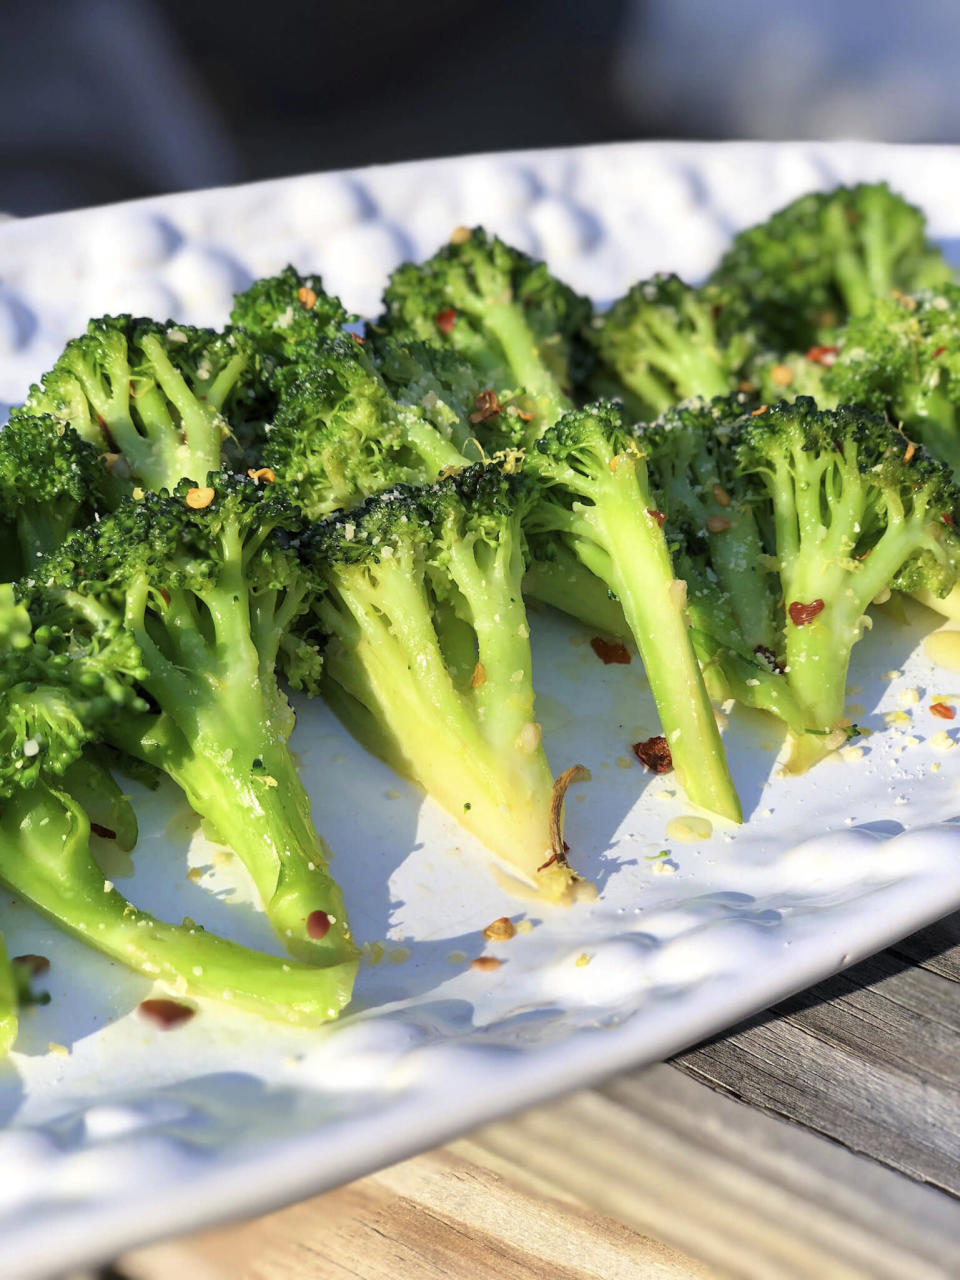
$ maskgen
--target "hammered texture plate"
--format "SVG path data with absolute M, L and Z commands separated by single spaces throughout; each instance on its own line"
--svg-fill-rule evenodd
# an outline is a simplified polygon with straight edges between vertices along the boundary
M 430 803 L 360 751 L 320 704 L 302 705 L 294 742 L 359 940 L 371 943 L 351 1015 L 319 1034 L 278 1029 L 210 1008 L 175 1032 L 156 1031 L 134 1013 L 148 984 L 60 935 L 26 908 L 0 898 L 0 926 L 12 951 L 50 955 L 52 1003 L 25 1017 L 17 1047 L 0 1072 L 0 1275 L 39 1275 L 99 1258 L 159 1235 L 278 1206 L 425 1148 L 481 1122 L 625 1067 L 661 1059 L 960 906 L 960 804 L 955 733 L 924 710 L 935 697 L 954 694 L 960 678 L 931 667 L 919 645 L 931 616 L 911 607 L 906 618 L 881 617 L 856 651 L 849 698 L 874 736 L 801 780 L 776 776 L 777 729 L 757 715 L 734 713 L 724 735 L 748 822 L 692 844 L 667 837 L 667 822 L 691 812 L 674 786 L 631 763 L 629 744 L 656 731 L 653 706 L 639 665 L 602 667 L 579 627 L 545 611 L 533 617 L 538 712 L 553 769 L 582 761 L 593 777 L 569 793 L 567 832 L 576 865 L 599 885 L 599 899 L 561 911 L 508 897 L 479 848 Z M 710 268 L 732 232 L 805 190 L 841 181 L 886 178 L 926 209 L 938 241 L 960 237 L 960 155 L 951 149 L 795 144 L 638 144 L 419 163 L 175 196 L 0 225 L 0 400 L 14 404 L 91 314 L 125 310 L 197 323 L 223 324 L 233 291 L 289 262 L 319 272 L 355 311 L 375 314 L 387 271 L 402 259 L 431 253 L 455 225 L 482 223 L 549 262 L 556 272 L 601 302 L 655 269 L 696 277 Z M 276 950 L 233 859 L 207 843 L 174 793 L 137 794 L 143 834 L 133 863 L 109 868 L 126 895 L 172 920 L 187 916 L 240 940 Z M 482 927 L 505 913 L 534 925 L 505 944 L 485 944 Z M 464 962 L 486 951 L 504 960 L 496 972 L 474 972 Z

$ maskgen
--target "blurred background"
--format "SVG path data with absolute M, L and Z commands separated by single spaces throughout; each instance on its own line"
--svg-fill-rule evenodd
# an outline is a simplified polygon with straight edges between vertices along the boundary
M 953 142 L 960 139 L 960 95 L 954 70 L 960 43 L 960 6 L 953 0 L 785 0 L 523 0 L 365 0 L 351 5 L 272 0 L 251 17 L 231 0 L 4 0 L 0 52 L 0 209 L 25 215 L 157 193 L 386 161 L 479 151 L 643 138 L 871 138 L 893 141 Z

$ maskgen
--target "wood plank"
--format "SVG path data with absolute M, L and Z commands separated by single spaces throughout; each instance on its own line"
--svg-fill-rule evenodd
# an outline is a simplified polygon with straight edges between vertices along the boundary
M 336 1191 L 254 1221 L 129 1253 L 114 1268 L 126 1280 L 282 1280 L 450 1280 L 451 1276 L 465 1280 L 695 1280 L 710 1275 L 703 1265 L 587 1207 L 566 1191 L 555 1196 L 549 1179 L 531 1193 L 508 1165 L 494 1171 L 480 1149 L 465 1143 L 425 1154 Z
M 955 916 L 824 982 L 675 1060 L 681 1070 L 754 1106 L 761 1107 L 923 1181 L 960 1195 L 960 983 L 953 975 L 960 972 L 960 916 Z

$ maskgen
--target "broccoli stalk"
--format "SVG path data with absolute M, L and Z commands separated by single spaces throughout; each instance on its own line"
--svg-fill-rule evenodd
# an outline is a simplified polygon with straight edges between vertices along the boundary
M 871 602 L 888 589 L 926 590 L 943 597 L 957 578 L 957 545 L 950 526 L 960 508 L 960 495 L 944 466 L 918 453 L 905 460 L 902 440 L 888 424 L 854 407 L 820 412 L 812 400 L 802 396 L 792 405 L 782 403 L 744 421 L 738 451 L 743 472 L 763 480 L 772 506 L 781 588 L 785 607 L 784 648 L 789 685 L 806 718 L 807 733 L 797 741 L 791 767 L 801 770 L 845 737 L 844 697 L 851 650 L 867 624 L 865 616 Z
M 172 490 L 183 477 L 202 483 L 209 472 L 220 470 L 222 445 L 231 432 L 223 413 L 243 404 L 255 360 L 249 340 L 239 330 L 222 333 L 119 315 L 90 321 L 86 334 L 69 342 L 55 365 L 30 392 L 25 408 L 34 413 L 46 413 L 70 423 L 81 437 L 105 455 L 116 474 L 153 490 Z
M 181 786 L 193 807 L 210 821 L 247 867 L 274 927 L 292 954 L 311 963 L 336 965 L 355 957 L 339 889 L 327 873 L 328 851 L 312 825 L 308 801 L 288 748 L 294 715 L 277 683 L 275 668 L 281 643 L 310 598 L 313 583 L 294 552 L 279 546 L 278 530 L 297 528 L 298 516 L 287 504 L 248 479 L 218 475 L 210 488 L 196 489 L 183 482 L 172 496 L 149 494 L 123 505 L 115 515 L 73 536 L 57 554 L 42 563 L 36 582 L 28 586 L 28 604 L 42 620 L 97 632 L 120 626 L 138 645 L 144 668 L 137 681 L 152 705 L 149 711 L 118 711 L 103 728 L 109 743 L 165 772 Z M 293 676 L 313 680 L 320 663 L 316 652 L 303 642 L 294 652 Z
M 603 315 L 597 318 L 588 333 L 603 363 L 612 371 L 633 397 L 628 408 L 642 418 L 655 417 L 677 402 L 697 395 L 708 399 L 735 391 L 753 347 L 741 315 L 734 321 L 732 304 L 716 289 L 695 290 L 674 275 L 658 275 L 635 285 Z
M 866 313 L 873 298 L 897 290 L 909 293 L 938 286 L 952 278 L 952 271 L 939 251 L 927 241 L 924 215 L 880 182 L 805 194 L 761 223 L 739 233 L 711 276 L 711 283 L 740 298 L 749 311 L 764 344 L 779 352 L 802 351 L 814 344 L 832 341 L 836 328 L 849 317 Z
M 2 935 L 0 935 L 0 1060 L 2 1060 L 13 1046 L 18 1032 L 18 1017 L 19 1003 L 17 986 L 13 968 L 6 949 Z
M 523 583 L 524 594 L 574 618 L 603 635 L 628 642 L 632 637 L 621 607 L 605 583 L 587 568 L 567 546 L 558 541 L 534 540 Z
M 74 937 L 161 984 L 174 994 L 228 1001 L 232 1006 L 275 1020 L 313 1026 L 336 1016 L 348 1001 L 356 963 L 346 962 L 328 969 L 291 963 L 240 946 L 196 927 L 169 925 L 133 907 L 104 877 L 90 850 L 90 819 L 69 791 L 39 783 L 16 792 L 0 806 L 0 881 Z M 0 1046 L 9 1029 L 9 1015 L 0 1017 Z M 5 1007 L 6 984 L 0 967 L 0 1011 Z
M 674 574 L 644 456 L 634 436 L 625 429 L 617 405 L 604 402 L 565 416 L 539 439 L 527 459 L 530 470 L 542 493 L 527 522 L 534 548 L 543 536 L 565 543 L 591 572 L 601 579 L 618 600 L 642 658 L 678 779 L 692 801 L 733 821 L 741 821 L 740 806 L 726 763 L 715 720 L 688 631 L 685 586 Z
M 338 715 L 364 745 L 421 786 L 518 876 L 550 900 L 568 900 L 575 877 L 566 865 L 558 831 L 550 823 L 555 784 L 541 745 L 540 727 L 535 720 L 529 632 L 520 590 L 523 571 L 522 508 L 527 499 L 522 479 L 493 465 L 472 467 L 430 488 L 398 490 L 370 501 L 351 514 L 313 528 L 305 548 L 325 587 L 315 607 L 326 636 L 323 691 Z
M 453 349 L 474 366 L 481 378 L 492 388 L 524 388 L 533 412 L 532 434 L 553 422 L 571 406 L 570 393 L 592 362 L 581 334 L 591 315 L 590 303 L 551 276 L 545 266 L 476 227 L 473 231 L 460 230 L 434 257 L 422 265 L 404 264 L 393 275 L 384 296 L 386 311 L 378 326 L 402 344 L 416 341 Z

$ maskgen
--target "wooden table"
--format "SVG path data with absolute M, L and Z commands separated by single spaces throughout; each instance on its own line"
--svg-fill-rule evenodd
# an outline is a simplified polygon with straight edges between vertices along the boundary
M 632 1280 L 710 1276 L 832 1280 L 917 1280 L 960 1276 L 960 913 L 667 1064 L 630 1073 L 480 1130 L 461 1140 L 266 1218 L 135 1251 L 117 1261 L 113 1274 L 133 1280 L 304 1280 L 587 1280 Z

